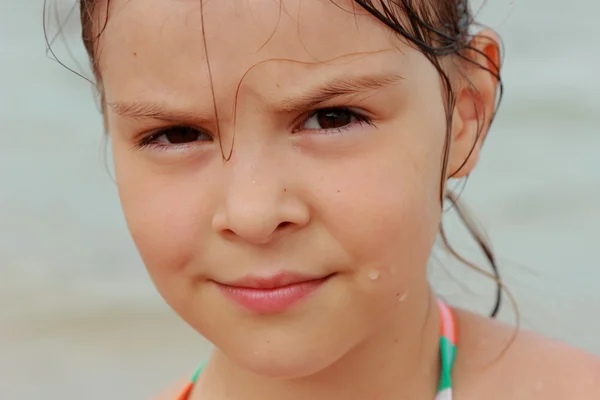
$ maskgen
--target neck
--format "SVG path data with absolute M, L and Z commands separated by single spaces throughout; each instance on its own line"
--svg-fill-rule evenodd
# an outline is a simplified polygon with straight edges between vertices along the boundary
M 209 398 L 257 399 L 266 400 L 277 399 L 296 400 L 309 398 L 314 400 L 337 399 L 383 400 L 409 398 L 433 399 L 436 394 L 439 376 L 439 317 L 436 303 L 428 286 L 419 294 L 414 293 L 403 305 L 404 312 L 400 311 L 397 318 L 389 323 L 328 368 L 314 375 L 292 380 L 279 380 L 258 376 L 247 371 L 234 364 L 223 354 L 217 351 L 212 359 L 194 399 L 204 398 L 210 392 Z

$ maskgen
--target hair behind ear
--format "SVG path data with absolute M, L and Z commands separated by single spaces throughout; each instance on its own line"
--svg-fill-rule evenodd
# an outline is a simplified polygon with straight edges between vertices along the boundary
M 493 273 L 491 273 L 479 267 L 462 256 L 453 248 L 449 241 L 442 223 L 440 223 L 440 234 L 443 244 L 454 257 L 461 262 L 476 271 L 486 276 L 495 281 L 496 287 L 495 301 L 490 314 L 491 317 L 496 317 L 499 312 L 502 302 L 502 295 L 504 288 L 495 257 L 490 244 L 485 236 L 477 226 L 475 222 L 468 214 L 461 204 L 459 198 L 453 192 L 448 192 L 445 197 L 452 205 L 461 221 L 467 229 L 469 233 L 476 242 L 490 264 Z

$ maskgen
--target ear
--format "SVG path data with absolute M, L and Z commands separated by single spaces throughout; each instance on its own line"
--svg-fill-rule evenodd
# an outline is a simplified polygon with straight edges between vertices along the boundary
M 499 38 L 492 30 L 485 30 L 475 36 L 470 43 L 471 49 L 466 50 L 465 56 L 474 63 L 460 59 L 459 64 L 458 88 L 456 94 L 456 102 L 453 112 L 450 151 L 448 162 L 448 178 L 461 178 L 467 176 L 471 173 L 478 161 L 481 147 L 491 123 L 492 118 L 495 112 L 498 81 L 496 77 L 500 72 L 500 53 Z

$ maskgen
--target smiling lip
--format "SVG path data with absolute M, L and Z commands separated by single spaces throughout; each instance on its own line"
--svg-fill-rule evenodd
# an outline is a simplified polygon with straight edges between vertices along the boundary
M 239 305 L 253 312 L 263 314 L 269 314 L 280 313 L 285 311 L 311 294 L 321 287 L 332 275 L 321 277 L 311 277 L 299 274 L 285 273 L 282 273 L 268 277 L 249 276 L 237 281 L 225 284 L 221 283 L 216 283 L 227 298 L 231 299 Z

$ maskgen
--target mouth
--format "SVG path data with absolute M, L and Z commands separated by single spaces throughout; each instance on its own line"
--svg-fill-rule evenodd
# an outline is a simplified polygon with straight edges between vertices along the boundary
M 284 312 L 308 297 L 322 287 L 325 282 L 332 278 L 335 274 L 317 277 L 290 273 L 280 273 L 275 275 L 265 276 L 248 276 L 236 281 L 225 283 L 215 282 L 225 297 L 245 309 L 258 314 L 274 314 Z

